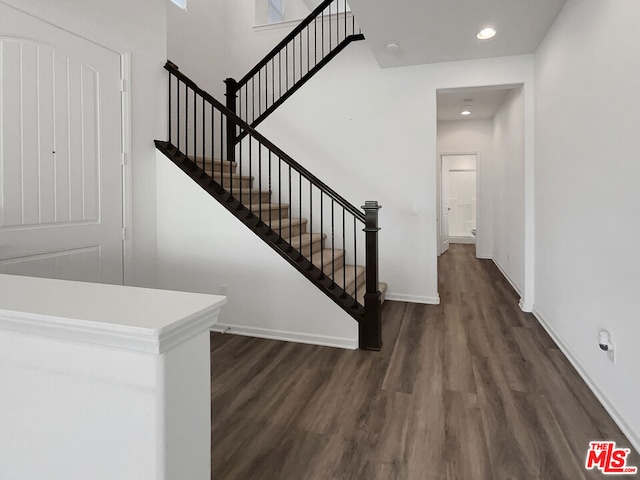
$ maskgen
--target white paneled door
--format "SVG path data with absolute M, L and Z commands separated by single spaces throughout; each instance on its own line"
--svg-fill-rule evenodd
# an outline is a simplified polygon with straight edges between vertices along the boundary
M 0 273 L 6 273 L 108 283 L 123 283 L 122 225 L 122 172 L 121 165 L 122 135 L 120 55 L 27 15 L 0 4 Z

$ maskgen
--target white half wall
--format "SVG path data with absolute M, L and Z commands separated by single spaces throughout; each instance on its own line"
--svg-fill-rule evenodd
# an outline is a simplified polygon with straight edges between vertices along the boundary
M 156 275 L 155 168 L 155 152 L 154 139 L 164 139 L 167 134 L 167 81 L 163 66 L 166 60 L 167 44 L 167 32 L 166 11 L 168 1 L 160 0 L 66 0 L 62 1 L 38 0 L 2 0 L 2 2 L 121 54 L 130 54 L 130 85 L 126 86 L 130 95 L 130 143 L 125 147 L 128 154 L 126 173 L 130 180 L 125 196 L 129 243 L 125 257 L 125 283 L 132 285 L 154 285 Z M 110 139 L 117 142 L 121 139 Z
M 493 258 L 500 269 L 522 297 L 524 289 L 525 221 L 525 187 L 524 169 L 525 165 L 524 124 L 524 96 L 521 88 L 509 90 L 501 106 L 494 117 L 494 126 L 493 205 Z
M 491 258 L 493 253 L 492 247 L 493 243 L 493 188 L 492 184 L 493 142 L 493 119 L 484 119 L 480 120 L 442 121 L 437 123 L 437 138 L 438 162 L 441 155 L 454 154 L 477 154 L 477 171 L 478 179 L 477 202 L 477 223 L 476 254 L 477 258 Z
M 158 215 L 159 284 L 161 288 L 194 292 L 218 294 L 225 284 L 228 302 L 219 318 L 217 329 L 225 331 L 229 327 L 231 333 L 355 349 L 357 345 L 358 326 L 356 321 L 346 313 L 214 199 L 205 192 L 159 151 L 157 157 Z
M 638 45 L 640 5 L 636 0 L 596 1 L 569 0 L 536 55 L 536 158 L 535 179 L 536 201 L 535 250 L 536 288 L 535 306 L 541 320 L 554 335 L 637 449 L 640 450 L 640 422 L 638 368 L 640 364 L 640 295 L 640 257 L 637 245 L 640 232 L 637 210 L 637 188 L 640 175 L 640 139 L 636 107 L 640 104 Z M 612 363 L 598 347 L 598 332 L 601 328 L 609 331 L 615 348 L 616 363 Z

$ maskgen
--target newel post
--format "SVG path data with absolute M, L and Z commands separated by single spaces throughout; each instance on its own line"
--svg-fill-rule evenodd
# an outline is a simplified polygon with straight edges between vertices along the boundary
M 367 201 L 362 207 L 365 213 L 365 226 L 364 230 L 366 238 L 365 242 L 366 258 L 366 292 L 364 298 L 365 308 L 364 319 L 359 325 L 359 345 L 360 349 L 379 351 L 382 346 L 381 323 L 381 293 L 379 289 L 378 266 L 378 232 L 380 229 L 378 226 L 378 212 L 381 207 L 377 201 Z
M 231 162 L 235 161 L 236 128 L 235 123 L 227 116 L 226 136 L 227 148 L 227 161 Z M 224 82 L 226 85 L 226 105 L 228 109 L 237 114 L 237 98 L 238 84 L 236 80 L 232 78 L 227 78 Z

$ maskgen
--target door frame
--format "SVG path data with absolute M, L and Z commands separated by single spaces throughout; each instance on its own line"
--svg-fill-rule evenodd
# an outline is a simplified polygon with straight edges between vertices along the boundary
M 478 244 L 480 238 L 481 226 L 480 215 L 482 205 L 481 172 L 481 154 L 477 151 L 445 151 L 443 152 L 438 152 L 437 165 L 437 215 L 438 247 L 438 257 L 442 254 L 440 250 L 442 243 L 442 235 L 441 231 L 442 217 L 442 156 L 473 155 L 476 157 L 476 226 L 475 249 L 477 258 Z
M 27 10 L 5 3 L 0 0 L 0 4 L 19 13 L 48 24 L 55 28 L 81 39 L 87 41 L 112 52 L 120 57 L 121 101 L 120 127 L 121 133 L 121 197 L 122 212 L 121 216 L 122 242 L 121 246 L 122 268 L 122 284 L 126 285 L 126 280 L 133 277 L 133 223 L 133 207 L 131 199 L 133 198 L 132 167 L 131 155 L 132 149 L 132 101 L 131 97 L 132 57 L 131 51 L 122 51 L 66 28 Z

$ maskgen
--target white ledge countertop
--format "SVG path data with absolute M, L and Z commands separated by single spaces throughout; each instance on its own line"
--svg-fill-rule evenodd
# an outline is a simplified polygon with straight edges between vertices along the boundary
M 203 331 L 211 328 L 216 322 L 221 308 L 226 302 L 226 297 L 222 296 L 122 286 L 0 274 L 0 330 L 135 351 L 143 353 L 161 353 Z

